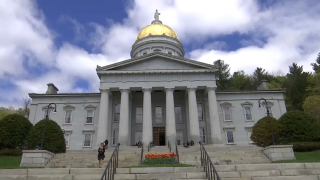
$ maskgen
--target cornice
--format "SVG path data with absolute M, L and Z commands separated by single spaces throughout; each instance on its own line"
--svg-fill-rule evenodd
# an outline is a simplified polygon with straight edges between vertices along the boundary
M 217 69 L 217 67 L 213 65 L 205 63 L 200 62 L 195 60 L 187 59 L 187 58 L 170 55 L 166 53 L 158 52 L 153 52 L 146 55 L 133 58 L 122 61 L 109 65 L 103 67 L 97 66 L 96 71 L 102 71 L 111 70 L 111 69 L 127 65 L 145 60 L 149 59 L 153 57 L 161 57 L 173 60 L 178 61 L 182 63 L 190 64 L 208 69 Z
M 29 97 L 31 98 L 38 97 L 67 97 L 65 96 L 70 97 L 81 97 L 86 96 L 84 97 L 91 96 L 96 96 L 100 97 L 101 93 L 66 93 L 50 94 L 43 94 L 33 93 L 29 93 Z
M 202 73 L 206 73 L 215 72 L 218 70 L 212 69 L 195 69 L 193 70 L 152 70 L 134 71 L 97 71 L 98 74 L 148 74 L 157 73 L 161 73 L 165 74 L 166 73 L 196 73 L 194 72 Z

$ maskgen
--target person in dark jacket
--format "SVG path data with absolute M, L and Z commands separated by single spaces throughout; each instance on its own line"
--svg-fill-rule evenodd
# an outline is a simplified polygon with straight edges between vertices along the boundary
M 99 165 L 100 169 L 102 166 L 102 161 L 104 160 L 105 156 L 105 152 L 104 143 L 101 143 L 101 145 L 98 150 L 98 155 Z
M 106 139 L 104 143 L 104 148 L 107 149 L 108 147 L 108 140 Z

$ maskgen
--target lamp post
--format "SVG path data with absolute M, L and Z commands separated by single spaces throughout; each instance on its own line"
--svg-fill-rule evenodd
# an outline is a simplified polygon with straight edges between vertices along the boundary
M 261 106 L 260 100 L 263 100 L 265 102 L 266 106 L 267 117 L 270 117 L 267 119 L 269 119 L 271 130 L 272 139 L 273 145 L 275 145 L 275 141 L 274 137 L 273 126 L 271 121 L 268 107 L 266 99 L 262 98 L 260 98 L 258 102 L 259 104 L 259 109 Z
M 45 124 L 42 136 L 41 145 L 41 150 L 43 150 L 44 138 L 46 129 L 46 125 L 49 118 L 49 110 L 51 105 L 54 105 L 54 111 L 53 111 L 55 114 L 56 110 L 56 104 L 54 103 L 50 103 L 47 108 L 45 120 Z

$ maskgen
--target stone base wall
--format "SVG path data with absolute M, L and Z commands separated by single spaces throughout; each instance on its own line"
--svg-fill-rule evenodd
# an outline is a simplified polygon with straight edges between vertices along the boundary
M 296 159 L 294 153 L 293 149 L 293 145 L 272 145 L 267 147 L 262 150 L 265 155 L 273 162 L 273 161 L 288 160 L 294 160 Z
M 20 167 L 45 167 L 48 163 L 54 156 L 55 154 L 50 152 L 46 150 L 24 150 L 23 153 L 20 165 Z

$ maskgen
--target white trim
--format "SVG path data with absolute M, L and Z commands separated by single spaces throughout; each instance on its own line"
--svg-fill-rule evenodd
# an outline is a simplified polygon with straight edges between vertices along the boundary
M 223 118 L 224 122 L 232 122 L 232 117 L 231 106 L 223 106 L 222 109 L 223 114 Z M 226 120 L 225 115 L 225 109 L 223 108 L 229 108 L 230 119 L 228 120 Z
M 48 117 L 49 120 L 50 118 L 53 113 L 53 108 L 49 108 Z M 46 119 L 46 116 L 48 108 L 44 109 L 43 108 L 44 116 L 43 114 L 43 119 Z
M 65 110 L 74 110 L 75 108 L 76 107 L 69 104 L 64 104 L 66 105 L 62 108 Z
M 203 102 L 197 102 L 197 107 L 198 117 L 198 121 L 204 121 L 204 107 Z M 202 119 L 199 119 L 198 105 L 199 104 L 201 104 L 202 112 Z
M 135 124 L 142 124 L 143 122 L 143 106 L 138 105 L 138 106 L 135 107 Z M 137 122 L 137 108 L 141 108 L 142 112 L 141 116 L 142 115 L 141 119 L 142 117 L 141 122 Z
M 120 121 L 121 106 L 121 103 L 114 103 L 113 108 L 113 118 L 112 122 L 116 122 L 119 123 Z M 115 109 L 116 105 L 119 105 L 119 120 L 117 121 L 115 121 L 116 107 Z
M 69 148 L 70 143 L 70 139 L 71 133 L 65 133 L 64 136 L 65 139 L 65 135 L 68 135 L 68 139 L 67 140 L 68 144 L 66 144 L 66 148 Z
M 92 147 L 92 145 L 93 141 L 92 143 L 93 137 L 93 133 L 85 132 L 87 133 L 83 133 L 84 137 L 83 135 L 83 148 L 88 148 Z M 91 137 L 90 142 L 90 146 L 85 146 L 85 137 L 86 135 L 90 135 L 91 136 L 90 139 Z
M 250 134 L 252 134 L 252 129 L 246 128 L 248 139 L 248 143 L 250 144 L 254 144 L 254 143 L 251 139 L 249 135 Z
M 88 109 L 87 108 L 86 113 L 85 125 L 93 125 L 94 123 L 94 118 L 95 110 L 93 109 Z M 87 123 L 88 113 L 88 111 L 92 111 L 93 112 L 92 117 L 92 123 Z
M 64 116 L 64 121 L 63 125 L 72 125 L 73 115 L 73 110 L 71 109 L 64 109 L 64 113 L 65 111 Z M 70 118 L 70 123 L 66 123 L 66 119 L 67 111 L 71 111 Z
M 156 124 L 160 124 L 164 123 L 163 119 L 164 121 L 163 114 L 163 109 L 162 105 L 155 105 L 154 108 L 154 112 L 155 116 L 154 117 L 154 121 Z M 157 114 L 156 109 L 157 107 L 161 107 L 161 122 L 157 122 Z
M 229 145 L 234 145 L 235 143 L 235 136 L 234 135 L 235 129 L 227 128 L 228 129 L 223 129 L 225 130 L 226 144 Z M 232 132 L 233 143 L 229 143 L 228 140 L 227 132 Z
M 182 106 L 181 105 L 177 105 L 175 106 L 174 106 L 175 120 L 176 124 L 180 124 L 183 123 L 182 112 Z M 181 122 L 177 122 L 176 115 L 175 107 L 176 109 L 176 107 L 180 107 L 180 112 L 181 110 L 180 116 Z
M 246 122 L 250 122 L 254 121 L 253 118 L 252 110 L 252 106 L 243 106 L 243 110 L 244 118 Z M 249 121 L 247 118 L 246 113 L 246 109 L 244 108 L 249 108 L 250 110 L 251 119 Z
M 97 106 L 90 104 L 86 105 L 84 105 L 84 107 L 87 111 L 87 109 L 91 109 L 95 110 L 97 107 Z

